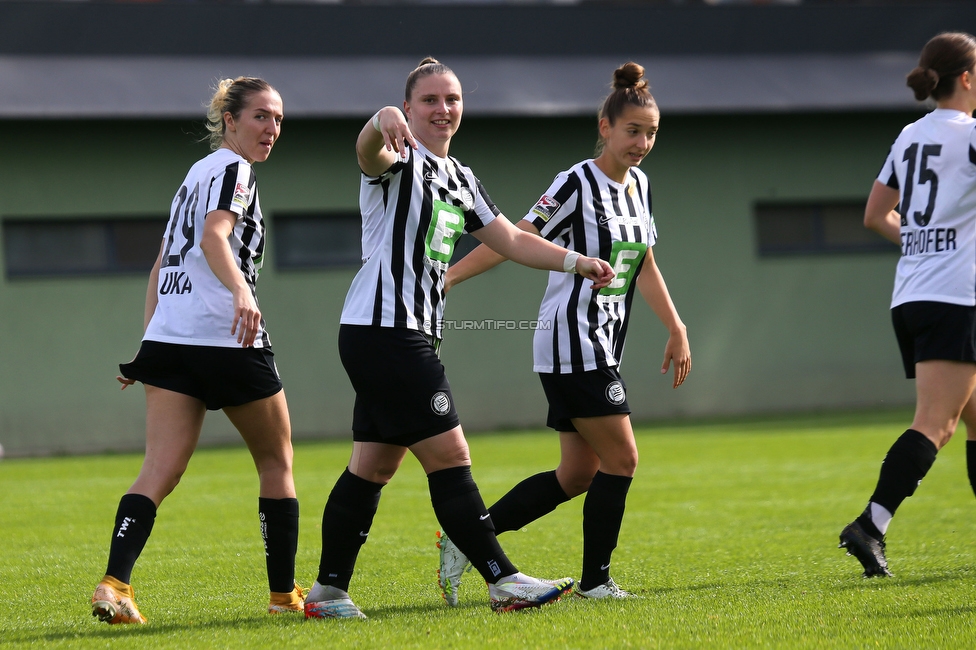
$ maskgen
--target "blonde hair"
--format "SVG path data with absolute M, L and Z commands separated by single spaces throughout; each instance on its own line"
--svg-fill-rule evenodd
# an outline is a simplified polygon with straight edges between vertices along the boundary
M 235 79 L 224 79 L 217 82 L 208 107 L 206 128 L 210 133 L 208 138 L 211 150 L 215 151 L 220 148 L 224 140 L 226 125 L 223 117 L 225 113 L 229 112 L 235 120 L 239 118 L 251 95 L 258 92 L 267 91 L 278 92 L 267 82 L 261 78 L 241 76 Z

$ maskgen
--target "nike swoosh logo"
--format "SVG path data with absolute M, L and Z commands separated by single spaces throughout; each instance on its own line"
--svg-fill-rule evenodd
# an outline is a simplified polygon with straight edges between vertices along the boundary
M 486 520 L 490 515 L 490 513 L 479 517 L 480 520 Z
M 368 535 L 368 533 L 360 531 L 359 534 L 362 537 L 367 537 Z
M 601 566 L 601 570 L 607 570 L 610 566 L 609 562 L 608 564 Z

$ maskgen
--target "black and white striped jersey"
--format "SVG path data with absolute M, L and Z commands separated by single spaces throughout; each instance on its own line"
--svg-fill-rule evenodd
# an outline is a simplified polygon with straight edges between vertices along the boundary
M 891 307 L 910 301 L 931 301 L 968 306 L 976 306 L 976 120 L 961 111 L 949 109 L 936 109 L 905 128 L 894 143 L 877 180 L 899 191 L 900 231 L 902 254 L 897 267 Z
M 550 272 L 548 285 L 539 311 L 539 325 L 534 334 L 534 371 L 544 373 L 570 373 L 617 366 L 621 359 L 636 282 L 647 247 L 654 244 L 657 236 L 651 206 L 650 186 L 646 175 L 639 168 L 632 168 L 625 183 L 621 185 L 607 177 L 592 160 L 586 160 L 559 174 L 546 192 L 524 218 L 532 223 L 546 239 L 587 256 L 600 258 L 609 262 L 616 275 L 610 286 L 595 292 L 591 288 L 591 282 L 581 276 L 559 272 Z
M 194 164 L 189 171 L 173 201 L 170 218 L 164 233 L 163 249 L 157 289 L 158 304 L 144 336 L 145 340 L 182 344 L 223 347 L 239 347 L 236 336 L 230 333 L 234 311 L 233 295 L 213 273 L 200 247 L 206 215 L 214 210 L 228 210 L 238 215 L 237 223 L 228 241 L 239 268 L 253 294 L 263 259 L 265 231 L 258 199 L 258 190 L 252 166 L 242 157 L 228 149 L 221 148 Z M 261 329 L 254 341 L 254 347 L 270 347 L 270 342 L 262 318 Z
M 444 303 L 444 279 L 456 242 L 463 232 L 471 233 L 490 223 L 500 213 L 472 171 L 452 157 L 439 158 L 422 146 L 417 150 L 409 149 L 408 159 L 396 163 L 379 177 L 362 176 L 360 202 L 363 222 L 362 229 L 363 265 L 354 279 L 346 297 L 340 323 L 414 329 L 439 339 L 442 335 Z

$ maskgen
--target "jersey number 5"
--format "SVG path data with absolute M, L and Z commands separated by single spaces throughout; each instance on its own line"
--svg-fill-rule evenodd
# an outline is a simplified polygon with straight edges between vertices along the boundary
M 912 216 L 916 224 L 920 227 L 925 227 L 930 222 L 934 209 L 938 187 L 938 176 L 933 170 L 928 168 L 928 158 L 940 156 L 942 144 L 928 144 L 921 146 L 921 160 L 917 162 L 919 151 L 919 143 L 912 143 L 904 152 L 903 161 L 907 162 L 907 169 L 904 192 L 900 209 L 901 221 L 901 226 L 908 226 L 908 217 L 915 185 L 923 185 L 930 182 L 928 201 L 925 212 L 915 211 Z M 917 163 L 918 171 L 917 184 L 915 174 Z
M 181 266 L 188 251 L 192 248 L 194 241 L 194 216 L 199 198 L 199 187 L 197 183 L 191 192 L 187 190 L 186 186 L 182 186 L 174 200 L 174 206 L 170 221 L 170 225 L 165 248 L 161 262 L 161 268 L 176 266 Z M 178 224 L 184 241 L 177 255 L 172 253 Z

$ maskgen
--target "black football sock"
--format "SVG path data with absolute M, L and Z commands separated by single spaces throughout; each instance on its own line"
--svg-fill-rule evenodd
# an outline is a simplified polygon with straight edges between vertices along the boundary
M 904 500 L 913 494 L 933 464 L 937 453 L 935 446 L 924 434 L 909 428 L 898 438 L 889 450 L 882 464 L 878 482 L 870 501 L 881 505 L 893 515 Z
M 121 498 L 118 506 L 106 573 L 123 583 L 131 584 L 131 572 L 149 537 L 154 524 L 157 509 L 155 503 L 146 496 L 138 494 L 126 494 Z
M 612 553 L 616 546 L 625 508 L 627 494 L 633 477 L 606 474 L 598 470 L 585 497 L 583 507 L 583 564 L 580 585 L 580 590 L 588 590 L 605 583 L 609 578 L 609 572 Z
M 259 498 L 259 516 L 266 557 L 266 565 L 270 591 L 281 593 L 289 593 L 294 589 L 295 559 L 297 549 L 299 529 L 299 504 L 296 498 L 273 499 L 267 498 Z
M 976 493 L 976 441 L 967 439 L 966 444 L 967 470 L 970 483 L 975 495 Z
M 496 534 L 508 531 L 517 530 L 551 512 L 559 505 L 570 499 L 561 487 L 554 470 L 537 474 L 527 478 L 515 486 L 489 509 Z
M 428 473 L 429 490 L 435 514 L 444 531 L 488 583 L 494 584 L 499 578 L 517 573 L 517 569 L 509 560 L 498 543 L 491 518 L 471 474 L 469 466 L 460 466 Z
M 317 581 L 322 585 L 332 585 L 344 591 L 348 590 L 358 554 L 367 537 L 378 506 L 383 485 L 371 482 L 354 475 L 347 468 L 337 481 L 329 497 L 323 513 L 322 528 L 322 550 Z

